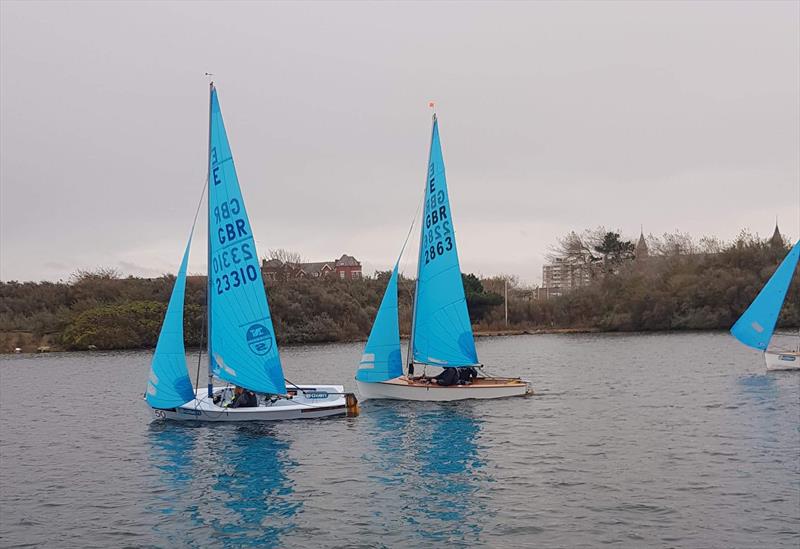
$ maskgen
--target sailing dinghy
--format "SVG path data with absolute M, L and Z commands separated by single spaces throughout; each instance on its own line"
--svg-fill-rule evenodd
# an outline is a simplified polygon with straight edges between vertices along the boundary
M 491 399 L 532 394 L 531 383 L 519 378 L 504 378 L 481 375 L 463 384 L 442 385 L 424 375 L 414 377 L 414 366 L 448 368 L 483 368 L 478 360 L 464 292 L 439 135 L 437 118 L 434 113 L 428 168 L 424 196 L 424 218 L 421 224 L 417 277 L 409 345 L 407 374 L 403 373 L 399 331 L 397 285 L 399 258 L 394 267 L 364 351 L 355 379 L 361 397 L 426 401 L 447 401 L 469 399 Z
M 146 401 L 157 418 L 213 422 L 278 420 L 322 417 L 357 413 L 357 399 L 340 385 L 318 384 L 293 385 L 287 390 L 253 237 L 224 125 L 216 90 L 211 82 L 210 97 L 208 192 L 208 287 L 207 315 L 208 386 L 193 388 L 187 368 L 183 334 L 183 309 L 187 266 L 192 236 L 187 243 L 153 357 L 145 395 Z M 255 393 L 255 407 L 232 407 L 234 385 Z M 233 385 L 213 387 L 214 376 Z
M 800 370 L 800 334 L 798 334 L 798 347 L 793 350 L 768 350 L 777 322 L 778 318 L 800 258 L 800 241 L 798 241 L 788 254 L 751 304 L 730 330 L 732 335 L 743 344 L 763 352 L 767 370 Z

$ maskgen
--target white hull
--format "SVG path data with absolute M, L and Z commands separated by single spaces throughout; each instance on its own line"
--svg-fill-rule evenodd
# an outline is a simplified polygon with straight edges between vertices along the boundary
M 471 399 L 494 399 L 528 395 L 533 393 L 530 383 L 520 379 L 503 379 L 483 378 L 468 385 L 441 386 L 433 384 L 410 383 L 404 375 L 385 382 L 364 382 L 355 380 L 362 399 L 389 399 L 423 401 L 451 401 Z
M 766 369 L 769 371 L 784 370 L 800 370 L 800 352 L 765 352 L 764 354 L 766 365 Z
M 226 408 L 213 403 L 212 399 L 207 396 L 207 389 L 198 389 L 196 393 L 197 398 L 179 407 L 171 409 L 151 409 L 156 418 L 180 421 L 225 422 L 276 421 L 298 419 L 308 419 L 342 415 L 357 415 L 357 404 L 354 395 L 350 394 L 352 400 L 349 404 L 343 386 L 315 385 L 301 385 L 299 389 L 305 389 L 307 393 L 299 392 L 290 399 L 280 399 L 273 402 L 265 399 L 263 395 L 259 395 L 259 406 L 246 408 Z M 225 388 L 215 388 L 214 393 L 221 391 Z

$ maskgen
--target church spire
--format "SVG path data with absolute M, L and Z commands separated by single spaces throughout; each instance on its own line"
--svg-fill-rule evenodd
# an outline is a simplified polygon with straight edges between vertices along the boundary
M 783 247 L 784 243 L 783 242 L 783 238 L 779 230 L 777 216 L 776 217 L 776 222 L 774 232 L 769 242 L 773 246 L 779 247 Z
M 636 259 L 640 259 L 645 258 L 649 255 L 649 251 L 646 242 L 643 232 L 643 225 L 640 228 L 640 237 L 635 247 L 634 254 Z

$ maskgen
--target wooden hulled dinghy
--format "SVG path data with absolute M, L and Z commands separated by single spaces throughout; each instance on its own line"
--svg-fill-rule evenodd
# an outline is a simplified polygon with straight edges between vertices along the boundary
M 450 401 L 470 399 L 493 399 L 534 394 L 530 383 L 519 378 L 477 378 L 468 384 L 443 386 L 417 379 L 409 379 L 406 375 L 386 381 L 366 383 L 357 381 L 358 390 L 363 399 L 395 399 L 425 401 Z
M 356 374 L 357 387 L 362 398 L 380 398 L 425 401 L 443 401 L 473 399 L 491 399 L 532 394 L 530 383 L 518 378 L 497 378 L 485 377 L 443 385 L 424 381 L 413 376 L 414 365 L 433 366 L 447 369 L 480 367 L 464 292 L 439 134 L 437 117 L 434 113 L 428 166 L 424 195 L 424 215 L 421 226 L 411 333 L 407 358 L 407 376 L 403 372 L 399 331 L 397 286 L 399 258 L 393 269 Z

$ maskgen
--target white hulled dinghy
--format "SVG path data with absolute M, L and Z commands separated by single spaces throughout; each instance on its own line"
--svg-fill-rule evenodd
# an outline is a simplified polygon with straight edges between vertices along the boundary
M 790 251 L 767 282 L 755 299 L 730 330 L 732 335 L 743 344 L 763 352 L 767 370 L 800 370 L 800 334 L 798 334 L 798 346 L 794 349 L 780 349 L 767 350 L 774 333 L 777 321 L 800 258 L 800 241 L 798 241 Z
M 412 325 L 407 362 L 407 375 L 403 373 L 399 333 L 397 283 L 399 259 L 392 272 L 356 375 L 356 383 L 361 397 L 426 401 L 447 401 L 469 399 L 491 399 L 532 394 L 531 383 L 519 378 L 505 378 L 482 375 L 475 377 L 457 375 L 482 370 L 477 355 L 463 287 L 439 136 L 437 118 L 434 114 L 427 176 L 424 197 L 424 217 L 421 226 L 416 288 L 412 316 Z M 424 375 L 414 377 L 415 365 L 440 367 L 453 377 L 461 377 L 463 381 L 444 385 Z
M 208 299 L 207 347 L 209 363 L 208 386 L 193 388 L 187 369 L 183 333 L 183 315 L 187 265 L 192 238 L 190 234 L 166 313 L 152 362 L 145 397 L 155 416 L 164 419 L 218 422 L 225 421 L 256 421 L 313 418 L 358 413 L 357 399 L 340 385 L 312 384 L 286 386 L 252 231 L 236 173 L 215 87 L 212 82 L 210 93 L 208 192 Z M 234 386 L 213 387 L 214 377 L 250 392 L 248 408 L 234 406 Z

